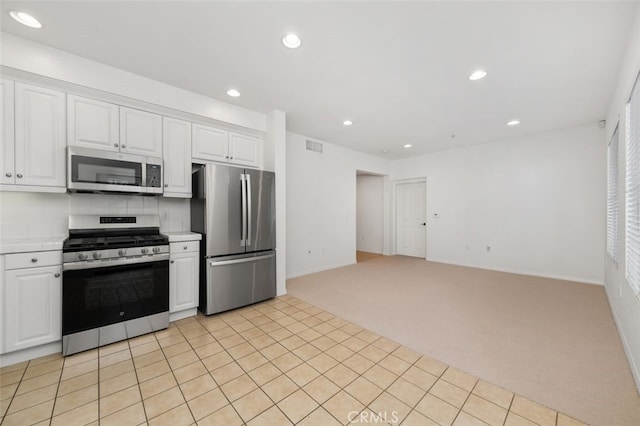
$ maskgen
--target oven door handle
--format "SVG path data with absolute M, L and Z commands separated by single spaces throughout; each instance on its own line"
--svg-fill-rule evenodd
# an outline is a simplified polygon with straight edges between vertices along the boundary
M 159 254 L 151 256 L 141 256 L 119 259 L 98 260 L 86 262 L 71 262 L 63 264 L 63 271 L 103 268 L 113 266 L 129 265 L 162 261 L 169 260 L 169 254 Z

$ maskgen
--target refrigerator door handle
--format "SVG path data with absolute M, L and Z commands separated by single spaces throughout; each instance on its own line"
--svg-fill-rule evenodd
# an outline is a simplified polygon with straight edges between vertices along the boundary
M 275 256 L 275 253 L 269 253 L 271 254 L 261 256 L 249 257 L 238 259 L 222 261 L 210 261 L 210 266 L 212 267 L 228 265 L 243 263 L 252 262 L 259 260 L 267 259 Z
M 249 174 L 245 174 L 246 177 L 247 205 L 246 215 L 247 219 L 247 224 L 246 245 L 247 247 L 251 245 L 252 233 L 252 190 L 250 176 Z
M 246 247 L 247 229 L 247 207 L 246 184 L 246 180 L 247 175 L 241 173 L 240 177 L 241 181 L 241 199 L 242 207 L 241 205 L 242 223 L 242 229 L 240 245 L 242 247 Z

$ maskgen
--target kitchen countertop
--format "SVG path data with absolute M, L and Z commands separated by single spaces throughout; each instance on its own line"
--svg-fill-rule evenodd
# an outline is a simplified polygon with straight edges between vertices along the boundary
M 8 239 L 0 240 L 0 254 L 46 251 L 62 250 L 63 244 L 66 237 L 49 237 L 45 238 L 35 238 L 13 239 Z
M 197 241 L 202 239 L 202 234 L 197 233 L 193 232 L 186 231 L 184 232 L 161 232 L 169 238 L 169 242 Z

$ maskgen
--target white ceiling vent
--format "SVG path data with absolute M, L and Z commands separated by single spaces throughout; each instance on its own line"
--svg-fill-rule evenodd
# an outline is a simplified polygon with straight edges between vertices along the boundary
M 310 151 L 313 151 L 318 153 L 322 153 L 323 151 L 323 147 L 322 143 L 306 139 L 306 149 Z

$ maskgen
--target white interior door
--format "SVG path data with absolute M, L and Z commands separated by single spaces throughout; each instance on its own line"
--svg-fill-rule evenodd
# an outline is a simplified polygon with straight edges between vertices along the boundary
M 396 232 L 397 254 L 402 255 L 426 258 L 426 183 L 424 181 L 408 183 L 398 184 L 396 192 Z

